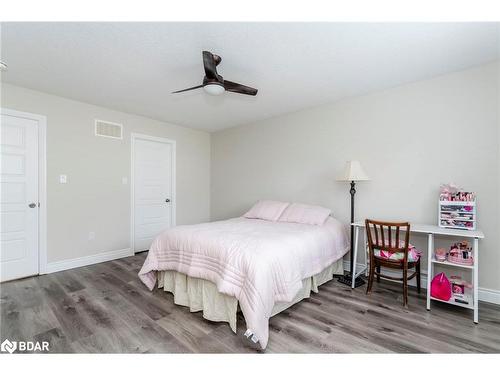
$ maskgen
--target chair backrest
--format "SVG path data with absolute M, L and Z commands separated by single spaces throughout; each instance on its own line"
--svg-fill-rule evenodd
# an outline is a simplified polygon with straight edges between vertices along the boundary
M 406 264 L 408 257 L 409 246 L 410 224 L 407 222 L 385 222 L 366 219 L 365 221 L 365 225 L 368 241 L 369 250 L 371 256 L 374 252 L 374 250 L 380 250 L 395 253 L 404 253 L 404 261 Z M 400 243 L 400 232 L 403 231 L 404 239 L 402 243 Z

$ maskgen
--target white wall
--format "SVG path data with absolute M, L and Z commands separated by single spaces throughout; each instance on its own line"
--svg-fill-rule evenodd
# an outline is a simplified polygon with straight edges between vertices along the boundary
M 349 218 L 348 185 L 335 181 L 347 159 L 360 159 L 372 181 L 358 185 L 356 218 L 403 219 L 418 222 L 435 223 L 437 194 L 440 183 L 452 181 L 479 194 L 479 226 L 487 236 L 481 244 L 480 287 L 500 290 L 500 222 L 498 216 L 500 208 L 500 119 L 498 115 L 500 75 L 497 64 L 488 65 L 339 102 L 212 134 L 173 125 L 2 83 L 1 107 L 47 115 L 48 211 L 48 261 L 54 262 L 128 248 L 130 235 L 130 185 L 121 185 L 122 176 L 130 178 L 130 132 L 137 132 L 175 139 L 177 144 L 177 224 L 192 223 L 241 215 L 256 199 L 269 198 L 319 204 L 332 208 L 335 215 L 347 223 Z M 120 141 L 94 137 L 93 122 L 95 118 L 124 123 L 124 140 Z M 68 174 L 69 184 L 58 184 L 58 174 Z M 87 240 L 90 230 L 96 233 L 96 240 Z M 412 242 L 425 246 L 419 237 Z M 448 145 L 450 152 L 445 152 L 442 145 Z
M 205 222 L 209 219 L 210 139 L 207 133 L 75 101 L 2 83 L 1 107 L 44 115 L 47 119 L 47 157 L 48 263 L 98 254 L 130 247 L 130 132 L 135 132 L 177 140 L 177 224 Z M 96 118 L 124 124 L 124 139 L 119 140 L 94 136 L 94 122 Z M 58 177 L 61 173 L 68 176 L 68 184 L 59 184 Z M 88 241 L 90 231 L 95 232 L 95 239 Z M 129 184 L 122 185 L 122 177 L 128 177 Z
M 478 196 L 478 224 L 487 237 L 481 244 L 480 273 L 480 287 L 500 290 L 500 226 L 498 213 L 499 189 L 499 134 L 497 118 L 499 104 L 497 90 L 498 65 L 493 63 L 472 69 L 398 87 L 364 96 L 351 98 L 335 103 L 212 134 L 211 218 L 218 219 L 241 215 L 258 199 L 267 198 L 323 205 L 332 209 L 335 216 L 347 223 L 349 219 L 349 202 L 348 185 L 334 181 L 340 175 L 346 160 L 359 159 L 372 181 L 358 184 L 356 219 L 373 218 L 392 220 L 407 220 L 417 223 L 437 223 L 437 208 L 439 185 L 444 182 L 454 182 L 468 190 L 476 191 Z M 424 239 L 413 237 L 412 242 L 425 248 Z

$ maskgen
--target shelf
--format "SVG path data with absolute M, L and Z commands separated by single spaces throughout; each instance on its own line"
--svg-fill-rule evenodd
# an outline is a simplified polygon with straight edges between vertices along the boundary
M 476 204 L 476 202 L 472 201 L 439 201 L 440 205 L 446 205 L 465 206 L 475 206 Z
M 441 208 L 441 211 L 444 212 L 453 212 L 467 214 L 471 214 L 475 213 L 475 207 L 471 210 L 467 210 L 455 207 L 456 208 L 452 208 L 448 209 L 446 208 Z
M 474 269 L 474 265 L 466 265 L 454 263 L 447 261 L 439 261 L 434 258 L 434 259 L 431 260 L 432 263 L 442 265 L 454 267 L 469 269 Z
M 449 218 L 445 218 L 441 217 L 440 220 L 447 220 L 462 221 L 473 222 L 477 220 L 474 219 L 469 219 L 457 217 Z
M 440 299 L 435 298 L 431 296 L 430 299 L 436 301 L 461 307 L 474 310 L 474 306 L 472 298 L 469 296 L 470 299 L 472 303 L 466 304 L 458 303 L 453 300 L 453 296 L 449 301 L 445 301 Z
M 465 215 L 475 215 L 477 214 L 473 211 L 465 211 L 447 210 L 441 210 L 440 213 L 448 214 Z

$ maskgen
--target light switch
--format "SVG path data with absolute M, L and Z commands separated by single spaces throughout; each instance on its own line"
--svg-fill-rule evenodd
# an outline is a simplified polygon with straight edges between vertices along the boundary
M 122 183 L 123 185 L 127 185 L 128 183 L 128 178 L 126 177 L 122 177 Z
M 67 175 L 60 175 L 59 178 L 59 182 L 62 184 L 66 184 L 67 182 Z

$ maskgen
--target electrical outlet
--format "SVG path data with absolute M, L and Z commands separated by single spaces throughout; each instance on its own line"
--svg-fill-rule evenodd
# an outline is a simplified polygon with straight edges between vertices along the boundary
M 67 182 L 67 175 L 60 175 L 59 178 L 59 182 L 62 184 L 66 184 Z
M 95 232 L 89 232 L 88 237 L 89 240 L 94 240 L 95 238 Z

